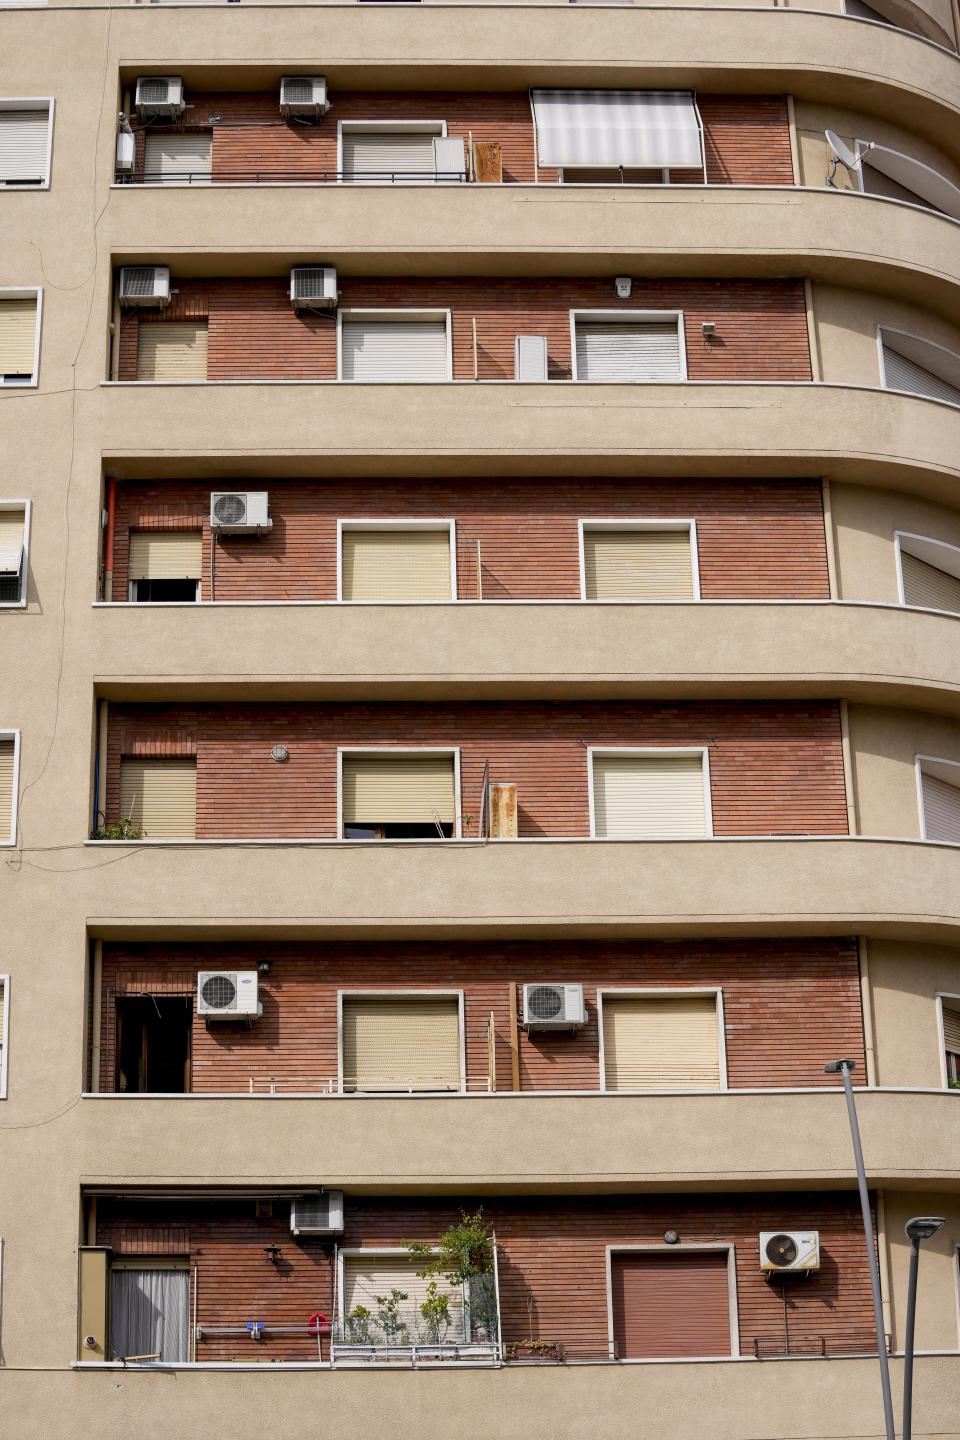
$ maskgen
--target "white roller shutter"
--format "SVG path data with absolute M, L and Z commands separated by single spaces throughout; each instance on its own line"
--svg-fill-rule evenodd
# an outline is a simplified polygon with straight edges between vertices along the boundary
M 631 166 L 665 168 L 700 168 L 702 161 L 700 131 L 693 94 L 685 91 L 563 90 L 533 90 L 532 97 L 536 126 L 538 163 L 543 166 Z
M 207 321 L 197 322 L 169 322 L 139 323 L 137 380 L 170 381 L 203 380 L 207 379 Z
M 451 596 L 450 530 L 385 530 L 344 528 L 342 542 L 342 598 L 351 601 L 416 600 L 449 600 Z
M 446 320 L 440 319 L 353 317 L 345 316 L 342 322 L 342 379 L 349 381 L 443 381 L 449 377 Z
M 960 389 L 885 343 L 883 349 L 884 381 L 886 388 L 910 392 L 955 404 L 960 404 Z
M 343 1087 L 347 1091 L 382 1092 L 460 1090 L 461 1082 L 459 1004 L 456 996 L 351 995 L 342 1000 L 343 1049 Z
M 694 594 L 690 531 L 588 530 L 584 534 L 584 573 L 586 598 L 605 600 L 628 599 L 691 599 Z
M 212 134 L 182 134 L 168 133 L 147 134 L 145 141 L 145 180 L 156 182 L 210 183 L 212 167 Z
M 598 754 L 593 757 L 594 821 L 596 836 L 610 838 L 679 837 L 707 835 L 708 831 L 702 756 Z
M 370 1312 L 370 1338 L 373 1343 L 383 1343 L 387 1338 L 376 1322 L 381 1299 L 388 1299 L 396 1289 L 408 1298 L 399 1301 L 398 1314 L 405 1333 L 397 1334 L 392 1343 L 405 1344 L 429 1339 L 428 1327 L 419 1308 L 427 1298 L 430 1279 L 417 1277 L 416 1271 L 423 1268 L 424 1261 L 413 1255 L 348 1255 L 343 1258 L 342 1318 L 347 1321 L 354 1310 L 361 1307 Z M 441 1276 L 436 1276 L 437 1291 L 448 1296 L 452 1324 L 446 1338 L 452 1341 L 464 1338 L 464 1313 L 462 1287 L 453 1287 Z
M 720 1090 L 721 1076 L 717 1004 L 715 996 L 603 996 L 604 1083 L 606 1090 Z
M 593 321 L 577 319 L 576 324 L 576 378 L 581 381 L 636 382 L 668 382 L 682 379 L 678 320 L 658 321 Z
M 960 843 L 960 784 L 953 784 L 921 768 L 921 782 L 923 802 L 924 839 Z
M 202 571 L 202 535 L 200 531 L 130 531 L 128 574 L 129 580 L 200 579 Z
M 901 549 L 901 567 L 903 583 L 905 605 L 938 609 L 960 614 L 960 579 Z
M 24 537 L 25 515 L 23 510 L 0 510 L 0 574 L 19 574 L 21 569 Z
M 196 761 L 192 759 L 160 760 L 122 759 L 121 764 L 120 816 L 142 827 L 146 838 L 196 838 Z
M 49 109 L 35 110 L 0 110 L 0 185 L 45 182 L 47 178 L 47 162 L 49 143 Z
M 15 745 L 14 738 L 0 738 L 0 843 L 6 843 L 15 838 L 14 811 L 14 763 Z
M 389 181 L 396 175 L 411 175 L 426 179 L 432 177 L 435 172 L 433 138 L 442 133 L 439 125 L 436 130 L 427 132 L 393 131 L 344 130 L 342 138 L 342 162 L 344 179 L 353 180 L 368 177 Z
M 452 754 L 396 756 L 344 755 L 343 760 L 342 793 L 343 819 L 345 824 L 432 823 L 436 821 L 451 824 L 455 822 L 454 761 Z
M 29 379 L 33 374 L 36 345 L 37 313 L 37 299 L 32 297 L 7 299 L 0 297 L 0 376 Z

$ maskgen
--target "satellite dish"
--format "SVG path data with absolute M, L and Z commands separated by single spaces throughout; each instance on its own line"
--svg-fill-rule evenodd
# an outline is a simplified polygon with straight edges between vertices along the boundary
M 828 129 L 824 132 L 828 144 L 840 162 L 849 169 L 854 169 L 859 166 L 861 157 L 855 154 L 845 142 L 834 132 Z

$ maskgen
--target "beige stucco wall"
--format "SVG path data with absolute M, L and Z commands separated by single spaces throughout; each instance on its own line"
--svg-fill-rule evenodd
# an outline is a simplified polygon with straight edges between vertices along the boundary
M 824 186 L 833 155 L 825 140 L 825 130 L 830 129 L 853 148 L 855 141 L 872 141 L 903 153 L 930 166 L 955 184 L 960 184 L 960 163 L 944 147 L 933 143 L 898 123 L 897 113 L 878 114 L 852 108 L 801 101 L 796 102 L 795 111 L 801 183 L 813 186 Z M 849 172 L 842 166 L 838 166 L 832 182 L 839 189 L 856 188 Z
M 904 1225 L 913 1216 L 931 1215 L 945 1217 L 946 1223 L 940 1232 L 922 1245 L 918 1283 L 916 1349 L 956 1349 L 960 1341 L 958 1299 L 958 1246 L 960 1242 L 960 1201 L 956 1194 L 916 1191 L 886 1191 L 884 1199 L 886 1230 L 890 1255 L 890 1273 L 896 1346 L 903 1348 L 910 1243 L 904 1234 Z
M 923 712 L 851 704 L 849 712 L 851 744 L 855 760 L 854 776 L 862 834 L 920 837 L 920 827 L 915 760 L 920 755 L 960 761 L 960 725 L 951 719 Z
M 875 386 L 880 384 L 880 367 L 877 334 L 877 325 L 907 331 L 960 354 L 960 326 L 946 322 L 937 315 L 906 301 L 817 282 L 814 287 L 814 314 L 825 380 Z
M 877 1081 L 880 1085 L 942 1087 L 944 1082 L 938 1023 L 938 994 L 960 994 L 960 949 L 920 944 L 907 945 L 876 938 L 866 942 L 876 1040 Z
M 960 508 L 933 503 L 921 497 L 864 487 L 832 484 L 830 494 L 835 534 L 840 597 L 846 600 L 873 600 L 898 604 L 897 567 L 895 537 L 898 530 L 960 546 Z

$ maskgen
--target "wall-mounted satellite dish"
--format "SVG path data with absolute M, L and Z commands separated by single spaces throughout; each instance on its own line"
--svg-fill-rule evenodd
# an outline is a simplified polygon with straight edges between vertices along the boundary
M 848 169 L 856 169 L 860 163 L 861 157 L 854 153 L 846 143 L 834 132 L 828 129 L 825 133 L 825 139 L 839 161 Z

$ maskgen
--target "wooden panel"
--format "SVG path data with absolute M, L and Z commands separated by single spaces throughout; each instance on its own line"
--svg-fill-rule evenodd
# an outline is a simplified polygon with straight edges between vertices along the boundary
M 608 838 L 703 835 L 707 833 L 703 764 L 701 756 L 665 756 L 595 755 L 593 759 L 593 780 L 596 835 Z
M 960 614 L 960 579 L 918 558 L 901 548 L 901 565 L 905 605 L 937 609 Z
M 731 1353 L 728 1271 L 728 1259 L 726 1251 L 685 1252 L 679 1249 L 672 1253 L 614 1252 L 611 1273 L 615 1345 L 618 1358 L 722 1357 Z
M 690 531 L 588 530 L 584 532 L 584 569 L 586 598 L 606 600 L 625 599 L 691 599 L 694 594 Z
M 342 535 L 342 599 L 353 601 L 406 600 L 449 600 L 451 596 L 450 530 L 386 530 L 344 528 Z
M 202 571 L 202 533 L 186 531 L 144 531 L 130 531 L 128 571 L 129 579 L 199 579 Z
M 32 298 L 0 299 L 0 375 L 27 378 L 33 375 L 36 342 L 37 300 Z
M 124 759 L 121 764 L 120 787 L 120 812 L 123 818 L 142 826 L 146 838 L 196 838 L 196 762 L 189 760 L 144 760 Z
M 370 1091 L 427 1091 L 460 1089 L 461 1082 L 459 1004 L 456 996 L 379 996 L 344 996 L 342 1004 L 343 1044 L 343 1082 L 345 1090 Z
M 171 322 L 140 323 L 139 328 L 137 368 L 137 379 L 147 381 L 183 381 L 207 379 L 207 324 L 203 322 Z
M 721 1082 L 717 1002 L 715 996 L 608 996 L 603 997 L 604 1083 L 607 1090 L 720 1090 Z
M 454 822 L 454 763 L 452 755 L 343 756 L 343 823 L 362 824 Z

